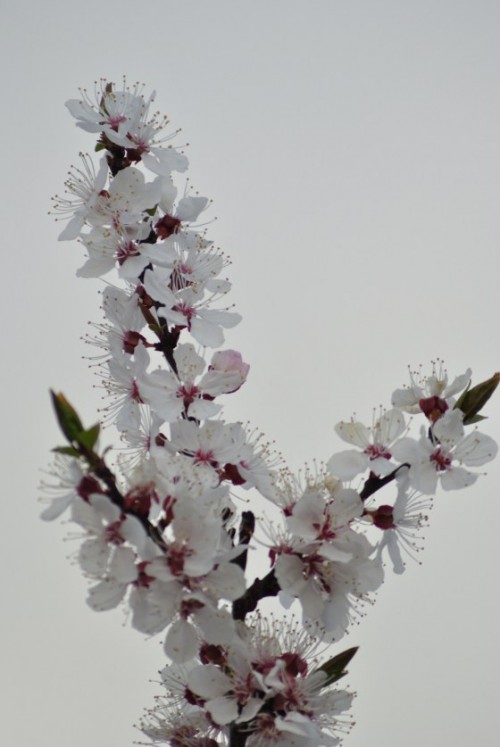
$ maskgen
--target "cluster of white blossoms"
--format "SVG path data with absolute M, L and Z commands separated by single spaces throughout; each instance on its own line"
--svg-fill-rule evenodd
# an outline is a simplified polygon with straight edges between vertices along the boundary
M 142 87 L 99 82 L 93 96 L 86 92 L 66 105 L 82 130 L 98 134 L 98 164 L 84 154 L 81 167 L 70 170 L 64 196 L 55 198 L 55 212 L 69 219 L 59 239 L 78 239 L 88 255 L 77 274 L 90 278 L 116 273 L 103 292 L 104 318 L 91 342 L 99 348 L 99 368 L 107 401 L 103 418 L 116 426 L 126 447 L 112 468 L 98 446 L 99 425 L 87 429 L 62 394 L 53 394 L 57 417 L 69 445 L 57 448 L 43 518 L 51 521 L 66 512 L 80 528 L 79 565 L 90 582 L 88 604 L 97 612 L 125 605 L 133 627 L 145 635 L 162 634 L 169 663 L 161 673 L 166 692 L 140 726 L 150 741 L 178 747 L 316 747 L 336 744 L 351 722 L 344 714 L 353 696 L 334 687 L 355 649 L 325 660 L 326 645 L 341 638 L 384 580 L 383 557 L 386 548 L 396 573 L 405 570 L 401 549 L 412 555 L 438 483 L 446 490 L 470 486 L 479 476 L 477 470 L 497 453 L 495 441 L 474 429 L 480 410 L 497 386 L 499 375 L 471 388 L 469 371 L 449 383 L 445 371 L 438 367 L 428 377 L 412 374 L 410 388 L 394 391 L 391 408 L 378 414 L 370 427 L 354 420 L 338 424 L 335 431 L 351 447 L 332 456 L 323 468 L 298 477 L 273 462 L 265 445 L 239 422 L 226 422 L 221 415 L 223 397 L 241 389 L 250 370 L 239 352 L 224 348 L 224 331 L 241 320 L 224 300 L 231 283 L 222 275 L 228 263 L 224 255 L 211 244 L 197 221 L 210 201 L 174 183 L 174 175 L 187 171 L 188 159 L 165 132 L 168 120 L 150 112 L 154 96 L 145 99 Z M 267 550 L 269 567 L 263 578 L 247 579 L 248 547 Z M 266 524 L 259 542 L 253 537 L 262 523 L 251 509 L 258 493 L 278 518 Z M 255 612 L 262 599 L 277 596 L 285 611 L 279 621 Z M 408 412 L 423 422 L 417 438 L 411 436 Z M 377 504 L 377 491 L 392 484 L 392 498 Z

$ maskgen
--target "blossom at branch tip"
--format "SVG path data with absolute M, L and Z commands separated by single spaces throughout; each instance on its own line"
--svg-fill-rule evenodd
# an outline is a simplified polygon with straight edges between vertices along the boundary
M 65 104 L 69 112 L 77 121 L 77 126 L 90 133 L 127 131 L 131 123 L 146 112 L 154 98 L 154 91 L 147 102 L 141 92 L 143 88 L 140 84 L 136 84 L 131 88 L 126 85 L 125 78 L 123 81 L 122 90 L 117 90 L 116 86 L 103 79 L 95 84 L 93 101 L 86 89 L 80 89 L 81 99 L 69 99 Z
M 146 100 L 142 93 L 142 85 L 136 84 L 130 89 L 124 78 L 122 90 L 117 90 L 115 84 L 104 80 L 100 80 L 100 88 L 95 90 L 93 102 L 86 90 L 81 90 L 81 100 L 73 99 L 66 102 L 67 109 L 77 120 L 77 125 L 88 132 L 101 133 L 112 143 L 129 151 L 133 160 L 142 160 L 145 166 L 155 174 L 170 175 L 172 171 L 186 171 L 189 162 L 184 154 L 171 146 L 164 148 L 162 144 L 172 139 L 176 133 L 160 135 L 168 123 L 168 119 L 149 114 L 150 107 L 155 97 L 154 91 Z
M 472 485 L 477 479 L 479 473 L 470 472 L 467 468 L 481 466 L 492 460 L 497 454 L 498 446 L 492 438 L 475 430 L 466 435 L 462 424 L 463 414 L 458 410 L 450 410 L 431 426 L 431 439 L 423 426 L 419 441 L 408 437 L 402 439 L 392 448 L 395 458 L 410 465 L 409 480 L 413 488 L 427 495 L 435 494 L 439 482 L 444 490 L 460 489 Z
M 447 410 L 452 408 L 455 401 L 454 396 L 465 389 L 469 384 L 472 373 L 470 367 L 462 374 L 456 377 L 450 382 L 442 361 L 433 362 L 432 372 L 429 376 L 423 377 L 420 371 L 410 371 L 410 387 L 395 390 L 392 396 L 391 401 L 394 406 L 413 414 L 423 412 L 432 421 L 437 420 Z

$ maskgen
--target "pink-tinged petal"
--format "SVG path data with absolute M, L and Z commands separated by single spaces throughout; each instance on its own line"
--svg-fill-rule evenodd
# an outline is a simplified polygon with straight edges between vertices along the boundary
M 368 457 L 363 453 L 353 450 L 348 450 L 334 455 L 329 459 L 326 465 L 327 470 L 333 475 L 342 480 L 350 480 L 367 469 L 370 463 Z
M 203 392 L 212 396 L 217 396 L 221 394 L 234 392 L 241 387 L 245 380 L 239 372 L 223 372 L 211 370 L 204 375 L 199 384 Z
M 165 652 L 170 659 L 177 663 L 182 663 L 192 659 L 197 655 L 199 644 L 198 636 L 194 627 L 187 621 L 183 619 L 178 619 L 170 628 L 167 634 L 164 646 Z
M 220 372 L 238 372 L 244 380 L 247 376 L 250 368 L 249 364 L 243 362 L 241 354 L 237 351 L 230 349 L 216 352 L 212 357 L 211 364 L 211 368 Z

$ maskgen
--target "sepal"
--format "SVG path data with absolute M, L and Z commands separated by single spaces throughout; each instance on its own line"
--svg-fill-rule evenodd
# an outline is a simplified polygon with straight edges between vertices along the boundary
M 326 681 L 325 679 L 320 687 L 325 687 L 329 686 L 343 677 L 348 673 L 346 669 L 347 666 L 358 650 L 358 647 L 353 647 L 339 654 L 323 664 L 315 671 L 323 671 L 326 675 Z
M 464 413 L 463 424 L 467 425 L 475 423 L 486 418 L 479 414 L 480 411 L 492 396 L 496 389 L 500 381 L 500 372 L 496 372 L 491 378 L 471 388 L 466 389 L 457 401 L 454 408 L 460 410 Z

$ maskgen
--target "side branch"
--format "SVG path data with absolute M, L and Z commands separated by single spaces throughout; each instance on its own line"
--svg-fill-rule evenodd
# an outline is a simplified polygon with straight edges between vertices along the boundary
M 234 601 L 233 606 L 233 618 L 236 620 L 244 620 L 248 613 L 256 609 L 259 601 L 266 597 L 276 596 L 281 589 L 277 580 L 273 569 L 262 579 L 257 578 L 242 597 Z
M 399 466 L 392 472 L 384 477 L 380 477 L 371 472 L 359 494 L 362 501 L 366 500 L 377 491 L 395 479 L 399 470 L 405 467 L 409 468 L 410 466 L 407 462 Z

